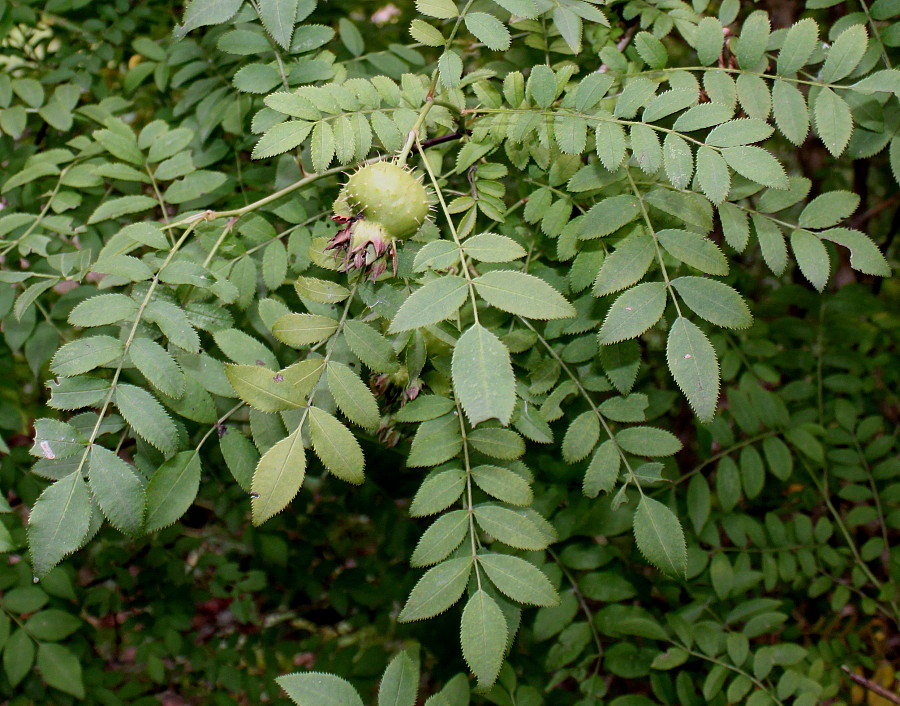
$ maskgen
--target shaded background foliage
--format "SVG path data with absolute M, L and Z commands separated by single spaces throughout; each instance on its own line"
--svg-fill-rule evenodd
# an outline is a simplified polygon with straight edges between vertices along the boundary
M 203 209 L 235 211 L 332 164 L 304 135 L 293 157 L 259 139 L 284 119 L 261 94 L 352 77 L 388 76 L 398 82 L 394 127 L 375 128 L 375 152 L 394 153 L 415 117 L 440 50 L 428 47 L 429 30 L 419 25 L 410 46 L 409 21 L 422 19 L 411 4 L 389 13 L 373 4 L 299 3 L 308 12 L 289 36 L 264 33 L 254 5 L 174 42 L 171 33 L 184 8 L 166 2 L 7 2 L 0 10 L 0 150 L 3 343 L 0 364 L 2 449 L 1 692 L 10 703 L 289 703 L 273 678 L 307 668 L 340 674 L 370 699 L 390 657 L 414 642 L 421 645 L 422 697 L 445 687 L 443 704 L 468 700 L 457 608 L 424 623 L 398 624 L 395 617 L 420 574 L 408 562 L 426 522 L 408 515 L 424 469 L 404 466 L 416 426 L 401 422 L 358 435 L 368 464 L 365 484 L 339 484 L 309 455 L 309 477 L 289 509 L 256 528 L 249 519 L 247 445 L 224 458 L 228 438 L 253 426 L 245 411 L 219 421 L 236 396 L 194 358 L 177 357 L 196 389 L 196 407 L 166 401 L 185 439 L 204 440 L 200 489 L 179 523 L 129 539 L 109 526 L 38 582 L 26 548 L 25 521 L 48 482 L 65 476 L 47 457 L 34 465 L 35 419 L 57 416 L 88 432 L 94 420 L 49 408 L 52 357 L 62 343 L 79 339 L 69 314 L 100 287 L 128 285 L 127 275 L 104 283 L 90 271 L 100 253 L 124 247 L 121 226 L 151 216 L 161 222 Z M 740 248 L 741 230 L 719 220 L 712 236 L 734 265 L 726 280 L 743 294 L 755 318 L 752 329 L 706 328 L 722 369 L 719 414 L 710 424 L 699 423 L 667 370 L 665 325 L 649 328 L 617 365 L 596 348 L 595 332 L 615 297 L 578 299 L 578 312 L 591 323 L 578 330 L 538 326 L 555 358 L 517 321 L 489 309 L 481 314 L 489 327 L 507 326 L 524 399 L 540 405 L 553 390 L 565 404 L 546 426 L 557 440 L 613 388 L 647 396 L 639 420 L 675 433 L 684 448 L 663 461 L 660 483 L 647 479 L 646 493 L 675 509 L 686 534 L 687 562 L 682 578 L 666 578 L 639 554 L 631 531 L 635 488 L 620 508 L 612 494 L 582 496 L 588 450 L 530 443 L 523 459 L 533 474 L 534 509 L 554 526 L 556 538 L 549 550 L 518 553 L 541 565 L 560 596 L 560 605 L 522 611 L 516 640 L 492 690 L 470 696 L 477 703 L 553 704 L 868 703 L 839 669 L 843 665 L 890 688 L 897 655 L 900 490 L 897 470 L 899 297 L 895 282 L 869 276 L 881 263 L 854 270 L 844 248 L 830 248 L 831 264 L 813 255 L 782 272 L 764 250 Z M 428 149 L 446 161 L 439 173 L 459 223 L 499 230 L 531 249 L 534 271 L 574 299 L 590 287 L 602 263 L 597 239 L 563 247 L 565 222 L 629 184 L 599 167 L 616 157 L 536 136 L 530 157 L 515 147 L 489 151 L 510 126 L 476 112 L 495 103 L 504 86 L 486 73 L 475 76 L 464 115 L 452 95 L 431 112 L 425 137 L 454 136 Z M 492 54 L 494 35 L 459 40 L 467 76 L 481 67 L 504 75 L 548 61 L 562 77 L 579 47 L 575 83 L 603 63 L 611 73 L 695 64 L 697 52 L 678 33 L 705 14 L 740 32 L 743 20 L 759 6 L 772 12 L 773 29 L 814 17 L 832 43 L 846 28 L 865 26 L 869 41 L 857 76 L 889 66 L 899 40 L 896 3 L 610 3 L 602 9 L 610 23 L 572 21 L 572 3 L 561 3 L 538 20 L 514 21 L 512 50 Z M 193 321 L 215 359 L 240 361 L 212 332 L 232 326 L 267 342 L 286 365 L 297 357 L 270 335 L 275 302 L 302 308 L 291 282 L 301 273 L 347 282 L 310 264 L 310 242 L 335 231 L 328 219 L 341 168 L 282 201 L 198 226 L 188 255 L 201 264 L 209 251 L 232 269 L 215 296 L 234 297 L 235 306 L 198 309 Z M 752 205 L 755 232 L 766 229 L 763 213 L 794 224 L 810 198 L 843 190 L 830 221 L 865 230 L 895 266 L 896 246 L 897 78 L 893 90 L 849 98 L 856 127 L 845 151 L 826 147 L 774 110 L 778 133 L 766 143 L 792 174 L 791 190 L 765 190 L 734 174 L 734 201 Z M 149 478 L 164 458 L 114 414 L 107 417 L 108 442 Z M 432 362 L 422 378 L 428 392 L 447 392 L 447 343 L 435 330 L 418 339 Z M 637 159 L 629 172 L 646 192 L 665 180 Z M 359 318 L 391 295 L 370 286 L 352 315 Z M 158 268 L 170 243 L 158 244 L 146 233 L 147 263 Z M 411 278 L 419 243 L 410 243 L 401 256 L 401 277 Z M 189 301 L 192 282 L 173 280 L 165 287 L 177 301 Z M 342 164 L 370 156 L 357 135 Z M 153 390 L 136 369 L 125 369 L 125 382 Z M 401 359 L 409 369 L 421 354 L 415 342 Z M 137 197 L 101 215 L 96 210 L 122 196 Z M 557 100 L 555 94 L 528 104 L 535 114 Z M 440 17 L 440 2 L 418 6 L 426 17 Z M 392 415 L 398 408 L 395 389 L 380 405 Z M 679 215 L 652 211 L 666 228 Z M 586 393 L 565 385 L 567 367 Z M 694 200 L 695 220 L 713 207 Z M 718 200 L 702 179 L 694 190 Z M 748 115 L 754 94 L 740 99 Z

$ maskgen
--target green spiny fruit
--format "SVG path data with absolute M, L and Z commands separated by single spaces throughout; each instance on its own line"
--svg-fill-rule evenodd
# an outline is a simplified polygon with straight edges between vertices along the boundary
M 394 163 L 384 161 L 365 166 L 350 177 L 339 198 L 347 202 L 352 213 L 361 215 L 365 220 L 380 223 L 390 235 L 402 240 L 415 233 L 428 215 L 429 207 L 426 189 L 409 171 Z

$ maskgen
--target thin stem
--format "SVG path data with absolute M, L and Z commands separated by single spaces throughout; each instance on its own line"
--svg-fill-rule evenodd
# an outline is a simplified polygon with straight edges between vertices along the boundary
M 482 587 L 479 565 L 477 559 L 478 554 L 477 537 L 475 528 L 471 465 L 468 447 L 467 431 L 465 425 L 464 413 L 458 400 L 455 400 L 456 412 L 459 421 L 466 478 L 466 496 L 465 507 L 468 517 L 472 562 L 475 568 L 477 585 L 480 591 Z
M 84 451 L 75 472 L 80 474 L 84 467 L 91 449 L 99 434 L 103 419 L 111 403 L 116 390 L 116 386 L 131 346 L 139 327 L 145 310 L 152 298 L 159 281 L 158 273 L 153 278 L 141 303 L 138 308 L 130 331 L 123 347 L 123 352 L 111 381 L 110 387 L 91 433 Z M 158 271 L 162 270 L 171 262 L 175 255 L 194 230 L 195 224 L 187 228 L 168 254 Z
M 523 324 L 536 335 L 539 341 L 557 362 L 576 387 L 597 417 L 604 431 L 616 450 L 627 470 L 631 479 L 641 496 L 644 497 L 644 492 L 626 455 L 619 445 L 610 427 L 591 397 L 578 378 L 544 337 L 540 335 L 528 320 L 522 317 L 518 317 Z
M 657 259 L 665 282 L 666 288 L 675 307 L 677 315 L 681 317 L 682 313 L 669 276 L 667 270 L 654 226 L 653 226 L 642 195 L 636 185 L 634 180 L 631 175 L 630 169 L 626 166 L 624 170 L 632 190 L 639 203 L 643 218 L 654 243 Z
M 424 167 L 432 183 L 442 211 L 447 221 L 452 236 L 457 248 L 462 272 L 466 280 L 470 298 L 471 299 L 474 319 L 476 324 L 479 323 L 479 319 L 475 294 L 474 287 L 465 252 L 462 245 L 438 182 L 424 153 L 416 137 L 416 143 L 420 150 Z
M 62 170 L 59 175 L 57 182 L 50 194 L 46 203 L 38 215 L 22 235 L 6 245 L 8 246 L 0 252 L 0 257 L 4 256 L 21 242 L 31 235 L 32 233 L 42 221 L 51 207 L 51 203 L 61 187 L 63 179 L 67 172 L 76 163 L 73 163 Z

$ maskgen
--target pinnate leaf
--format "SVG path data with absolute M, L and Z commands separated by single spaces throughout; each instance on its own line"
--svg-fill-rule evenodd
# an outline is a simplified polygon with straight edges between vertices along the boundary
M 306 467 L 306 458 L 300 425 L 295 431 L 275 444 L 263 454 L 253 474 L 251 485 L 251 512 L 254 525 L 259 525 L 282 510 L 291 502 L 303 483 Z
M 345 481 L 356 484 L 362 483 L 364 479 L 364 458 L 358 442 L 350 430 L 334 417 L 326 412 L 316 407 L 309 407 L 310 437 L 316 454 L 331 473 Z
M 497 418 L 504 426 L 509 423 L 515 404 L 515 382 L 508 349 L 494 333 L 476 322 L 460 336 L 454 348 L 452 359 L 452 378 L 455 392 L 472 426 L 491 418 Z
M 152 476 L 146 488 L 146 514 L 145 531 L 152 532 L 171 525 L 183 515 L 193 502 L 198 492 L 202 470 L 199 455 L 196 450 L 181 452 L 166 461 Z
M 623 292 L 612 305 L 599 332 L 599 341 L 601 345 L 608 345 L 637 337 L 659 321 L 664 311 L 666 302 L 666 288 L 664 282 L 645 282 Z
M 574 317 L 576 313 L 574 307 L 550 285 L 540 278 L 525 273 L 506 270 L 494 270 L 473 280 L 478 294 L 493 306 L 504 311 L 531 319 L 557 319 Z
M 105 516 L 114 527 L 127 534 L 136 535 L 143 529 L 146 503 L 146 498 L 143 484 L 131 467 L 115 453 L 98 445 L 92 445 L 89 457 L 89 481 L 92 494 Z
M 88 532 L 92 511 L 89 491 L 79 472 L 73 472 L 45 488 L 33 505 L 29 518 L 27 530 L 32 566 L 36 576 L 44 577 L 66 556 L 80 548 Z
M 314 672 L 281 675 L 275 680 L 297 706 L 364 706 L 362 699 L 351 684 L 340 677 L 330 674 Z
M 668 366 L 673 377 L 701 421 L 707 422 L 713 418 L 718 403 L 719 383 L 719 367 L 715 351 L 705 334 L 693 323 L 684 317 L 678 317 L 673 323 L 668 335 L 666 351 Z
M 463 611 L 460 629 L 462 653 L 467 663 L 477 679 L 480 688 L 488 688 L 493 684 L 501 667 L 506 646 L 508 631 L 505 617 L 494 599 L 484 590 L 479 589 L 469 599 Z
M 559 604 L 559 597 L 544 573 L 530 562 L 515 556 L 490 553 L 478 555 L 477 561 L 484 569 L 488 577 L 501 593 L 520 603 L 541 606 L 553 606 Z
M 668 507 L 653 498 L 642 496 L 634 518 L 634 533 L 638 548 L 648 561 L 664 572 L 672 576 L 682 577 L 686 574 L 687 562 L 686 545 L 683 530 L 677 517 Z
M 473 567 L 471 556 L 466 556 L 447 560 L 427 571 L 417 583 L 410 594 L 398 618 L 398 622 L 411 622 L 432 617 L 443 612 L 458 601 L 464 591 Z

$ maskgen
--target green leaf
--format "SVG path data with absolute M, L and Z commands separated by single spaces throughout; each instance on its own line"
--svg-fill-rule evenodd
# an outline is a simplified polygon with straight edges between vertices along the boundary
M 75 615 L 64 610 L 54 609 L 48 609 L 32 614 L 25 623 L 25 630 L 38 641 L 56 641 L 65 639 L 85 624 Z
M 184 11 L 183 25 L 175 27 L 175 37 L 181 38 L 191 31 L 199 27 L 224 23 L 233 17 L 243 4 L 243 0 L 191 0 Z
M 269 64 L 257 63 L 251 63 L 242 67 L 234 74 L 232 82 L 235 88 L 239 91 L 252 94 L 260 94 L 267 93 L 279 85 L 281 81 L 279 72 L 275 67 Z
M 737 94 L 742 107 L 749 117 L 762 120 L 767 119 L 771 109 L 771 98 L 768 86 L 764 80 L 758 76 L 748 73 L 741 73 L 736 82 Z
M 272 333 L 279 341 L 296 348 L 321 342 L 330 337 L 338 329 L 338 321 L 330 317 L 305 313 L 291 313 L 280 317 L 272 327 Z
M 89 225 L 130 214 L 141 212 L 158 205 L 157 200 L 149 196 L 139 195 L 134 195 L 130 196 L 124 196 L 112 199 L 100 204 L 87 221 Z
M 254 525 L 258 526 L 282 510 L 291 502 L 303 483 L 306 467 L 306 457 L 303 445 L 301 426 L 295 431 L 275 444 L 263 454 L 253 474 L 251 485 L 251 512 Z
M 338 407 L 347 417 L 352 422 L 366 429 L 374 429 L 379 425 L 380 415 L 377 402 L 369 388 L 349 367 L 332 361 L 327 365 L 326 376 L 328 387 Z
M 821 70 L 820 77 L 823 82 L 832 83 L 846 77 L 854 71 L 864 56 L 868 45 L 868 36 L 865 26 L 861 24 L 855 24 L 844 30 L 834 42 L 827 54 L 826 60 Z
M 527 255 L 526 250 L 518 243 L 509 237 L 492 233 L 482 233 L 468 238 L 463 243 L 463 249 L 467 255 L 478 261 L 492 263 L 513 261 Z
M 848 228 L 833 228 L 819 233 L 819 237 L 843 246 L 850 250 L 850 264 L 852 268 L 867 274 L 883 277 L 891 277 L 891 271 L 890 266 L 878 248 L 867 235 L 856 230 Z
M 385 671 L 378 690 L 378 706 L 415 706 L 418 689 L 419 671 L 417 666 L 406 652 L 401 652 L 392 659 Z
M 258 7 L 258 12 L 263 25 L 275 41 L 284 49 L 290 49 L 299 0 L 259 0 Z
M 619 476 L 621 457 L 617 448 L 612 440 L 606 440 L 595 451 L 585 473 L 582 488 L 585 497 L 594 498 L 602 491 L 608 493 L 614 488 Z
M 719 326 L 738 329 L 748 327 L 753 323 L 749 309 L 740 294 L 729 286 L 719 281 L 701 277 L 688 276 L 672 279 L 672 284 L 686 305 L 704 319 Z
M 479 688 L 485 689 L 490 687 L 496 679 L 503 661 L 508 635 L 507 624 L 503 613 L 493 598 L 483 590 L 479 589 L 469 598 L 463 611 L 460 631 L 462 652 L 466 662 L 478 680 Z
M 368 367 L 374 372 L 383 373 L 391 373 L 397 370 L 398 366 L 396 356 L 390 343 L 385 337 L 368 325 L 359 320 L 349 319 L 345 322 L 343 330 L 344 338 L 351 351 Z
M 662 151 L 656 131 L 644 124 L 634 124 L 631 129 L 630 134 L 633 157 L 642 171 L 649 175 L 656 174 L 662 164 Z
M 127 384 L 118 384 L 115 393 L 115 403 L 122 415 L 136 434 L 165 454 L 172 454 L 177 446 L 178 435 L 176 426 L 162 406 L 150 392 L 136 386 Z
M 36 664 L 45 682 L 50 686 L 72 695 L 79 699 L 84 699 L 85 695 L 81 665 L 78 658 L 67 648 L 57 644 L 39 642 L 38 647 Z
M 85 327 L 99 326 L 116 323 L 123 320 L 130 321 L 139 308 L 135 301 L 126 295 L 117 293 L 111 293 L 98 295 L 82 301 L 72 309 L 67 320 L 74 326 Z
M 530 562 L 515 556 L 489 553 L 478 554 L 477 560 L 484 569 L 488 577 L 501 593 L 520 603 L 541 606 L 556 606 L 559 602 L 559 597 L 544 573 Z
M 473 427 L 484 420 L 496 418 L 504 425 L 508 425 L 515 405 L 515 379 L 511 365 L 509 351 L 493 333 L 476 322 L 461 335 L 457 342 L 452 355 L 452 380 L 457 397 Z
M 107 335 L 96 335 L 78 339 L 63 345 L 56 353 L 50 363 L 50 368 L 53 373 L 62 377 L 69 377 L 81 374 L 120 358 L 123 354 L 124 350 L 122 342 L 117 339 Z
M 198 492 L 201 475 L 201 464 L 198 452 L 194 449 L 174 455 L 158 468 L 151 478 L 146 489 L 146 505 L 147 509 L 145 527 L 146 532 L 153 532 L 173 524 L 186 512 L 193 502 Z
M 852 192 L 846 191 L 831 191 L 820 195 L 808 203 L 800 214 L 798 221 L 799 225 L 804 228 L 826 228 L 836 225 L 854 213 L 860 204 L 860 196 Z
M 588 74 L 580 81 L 576 92 L 575 103 L 575 109 L 579 112 L 585 112 L 594 109 L 611 87 L 614 81 L 613 77 L 607 74 L 593 72 Z M 608 123 L 615 125 L 615 123 Z
M 412 501 L 409 512 L 411 517 L 422 517 L 438 513 L 445 509 L 458 500 L 466 486 L 464 472 L 458 469 L 446 470 L 430 476 L 423 482 Z
M 626 143 L 624 130 L 620 124 L 610 120 L 598 122 L 595 132 L 595 143 L 598 156 L 605 169 L 611 172 L 618 169 L 625 157 Z
M 819 238 L 815 235 L 805 230 L 799 229 L 793 231 L 790 238 L 791 248 L 800 270 L 806 278 L 820 292 L 825 288 L 830 272 L 830 262 L 827 250 Z
M 459 85 L 463 69 L 462 61 L 458 53 L 452 49 L 448 49 L 443 52 L 438 61 L 438 65 L 441 82 L 446 88 L 451 89 L 455 88 Z
M 90 448 L 88 477 L 92 493 L 104 515 L 114 527 L 127 534 L 134 535 L 140 534 L 143 528 L 146 503 L 144 485 L 131 467 L 114 452 L 95 444 Z
M 741 118 L 723 123 L 714 128 L 707 136 L 705 141 L 708 145 L 725 148 L 740 146 L 762 141 L 771 136 L 774 130 L 766 121 L 750 118 Z
M 468 30 L 490 49 L 494 51 L 506 51 L 510 45 L 510 34 L 505 25 L 492 15 L 482 12 L 470 12 L 465 15 L 464 21 Z
M 596 413 L 592 410 L 587 410 L 574 419 L 567 430 L 562 445 L 562 456 L 567 463 L 574 464 L 587 457 L 599 440 L 600 428 L 600 423 Z
M 299 120 L 293 120 L 276 125 L 269 129 L 259 140 L 253 150 L 252 159 L 262 159 L 272 157 L 291 150 L 299 146 L 306 140 L 313 128 L 312 123 Z
M 524 506 L 530 505 L 533 500 L 533 493 L 527 480 L 518 474 L 506 468 L 490 465 L 480 465 L 471 470 L 472 479 L 486 493 L 506 503 Z
M 456 275 L 445 275 L 426 284 L 408 297 L 398 311 L 390 325 L 389 332 L 394 333 L 411 329 L 424 327 L 455 315 L 467 298 L 467 287 L 465 279 Z
M 653 427 L 638 426 L 625 428 L 616 433 L 616 441 L 621 448 L 630 453 L 641 456 L 656 457 L 670 456 L 678 452 L 682 447 L 681 442 L 671 432 Z
M 668 507 L 658 501 L 646 496 L 642 496 L 634 517 L 634 533 L 638 548 L 648 561 L 665 573 L 674 576 L 685 577 L 687 568 L 687 553 L 683 530 L 677 517 Z
M 717 408 L 719 389 L 719 366 L 715 351 L 708 339 L 696 325 L 680 315 L 673 323 L 668 335 L 666 353 L 669 370 L 695 412 L 702 422 L 711 421 Z
M 335 282 L 308 277 L 300 277 L 295 281 L 294 286 L 299 296 L 307 298 L 319 303 L 332 304 L 343 301 L 350 296 L 350 290 L 343 286 Z
M 428 16 L 440 19 L 448 19 L 456 17 L 459 14 L 455 3 L 450 0 L 416 0 L 416 9 L 421 13 Z
M 766 50 L 770 33 L 770 22 L 768 13 L 762 10 L 758 10 L 751 13 L 743 22 L 738 41 L 731 44 L 741 68 L 748 70 L 754 70 Z
M 263 364 L 273 368 L 277 367 L 277 359 L 267 346 L 243 331 L 233 328 L 213 330 L 213 338 L 218 346 L 227 357 L 239 364 L 255 365 Z
M 486 455 L 504 460 L 513 460 L 519 458 L 525 451 L 525 445 L 520 435 L 510 429 L 490 428 L 478 428 L 468 434 L 468 439 L 475 449 Z
M 704 17 L 697 26 L 692 43 L 697 52 L 698 58 L 702 65 L 708 65 L 713 63 L 720 57 L 724 40 L 722 24 L 716 17 Z
M 679 229 L 668 229 L 657 232 L 658 241 L 668 253 L 675 258 L 704 273 L 714 275 L 728 275 L 729 267 L 727 259 L 713 242 L 693 232 Z
M 586 239 L 600 238 L 615 232 L 640 216 L 641 212 L 639 200 L 630 194 L 625 194 L 605 199 L 594 205 L 585 215 L 582 225 L 581 238 Z
M 762 254 L 767 265 L 774 274 L 781 275 L 787 265 L 787 248 L 783 234 L 779 226 L 768 218 L 761 214 L 753 213 L 751 216 L 756 232 Z
M 634 38 L 634 46 L 640 56 L 651 69 L 661 69 L 665 67 L 668 61 L 668 53 L 664 45 L 659 39 L 649 32 L 645 31 L 640 31 Z
M 696 177 L 704 194 L 712 201 L 718 204 L 725 200 L 731 186 L 731 180 L 727 164 L 720 153 L 707 146 L 702 146 L 697 150 L 696 165 Z
M 775 122 L 779 129 L 786 138 L 795 145 L 800 146 L 805 141 L 809 131 L 809 113 L 805 98 L 798 88 L 790 82 L 778 79 L 773 82 L 772 95 L 773 111 Z
M 345 680 L 335 675 L 315 672 L 306 672 L 283 675 L 274 679 L 297 706 L 364 706 L 362 699 L 351 684 Z
M 533 319 L 557 319 L 574 317 L 576 313 L 574 307 L 550 285 L 540 278 L 520 272 L 505 270 L 495 270 L 482 275 L 474 280 L 476 291 L 491 305 L 506 312 Z
M 250 493 L 253 473 L 260 459 L 260 454 L 251 441 L 236 429 L 229 427 L 219 439 L 220 447 L 225 461 L 234 478 L 245 492 Z
M 643 123 L 655 122 L 692 106 L 697 103 L 698 93 L 696 89 L 674 88 L 657 95 L 645 106 L 641 119 Z
M 354 484 L 361 484 L 364 480 L 364 458 L 358 442 L 350 430 L 334 417 L 321 409 L 309 407 L 310 438 L 316 454 L 328 470 L 337 477 Z
M 533 67 L 526 84 L 527 91 L 539 108 L 548 108 L 556 98 L 557 92 L 557 86 L 556 77 L 552 69 L 545 64 L 538 64 Z
M 329 122 L 321 121 L 316 123 L 312 133 L 311 144 L 312 165 L 317 172 L 321 172 L 327 169 L 335 155 L 335 142 L 333 130 Z
M 455 550 L 462 542 L 469 530 L 469 516 L 467 511 L 461 510 L 454 510 L 443 515 L 434 522 L 422 536 L 416 547 L 410 560 L 410 565 L 414 567 L 421 567 L 435 564 L 443 560 Z
M 690 182 L 694 169 L 693 154 L 689 145 L 684 139 L 673 133 L 668 133 L 663 144 L 663 162 L 667 178 L 676 189 L 685 189 Z
M 222 186 L 229 178 L 223 173 L 206 170 L 199 170 L 191 173 L 179 180 L 172 183 L 166 190 L 163 195 L 166 202 L 172 204 L 181 204 L 205 196 Z M 177 263 L 172 263 L 169 267 Z
M 721 149 L 721 153 L 728 165 L 736 172 L 750 180 L 777 189 L 788 189 L 787 177 L 780 163 L 765 149 L 755 146 L 740 146 Z
M 397 620 L 402 623 L 426 619 L 442 613 L 458 601 L 464 591 L 473 567 L 471 555 L 447 560 L 427 571 L 417 583 L 410 594 Z
M 552 17 L 555 28 L 558 30 L 568 46 L 574 54 L 580 53 L 583 28 L 582 18 L 566 5 L 559 5 L 553 9 Z
M 794 74 L 802 68 L 809 60 L 816 47 L 818 39 L 818 24 L 811 18 L 806 18 L 792 25 L 785 37 L 777 61 L 777 71 L 780 76 L 789 76 Z
M 277 373 L 261 366 L 251 365 L 226 365 L 224 370 L 229 382 L 242 400 L 262 411 L 279 411 L 303 406 L 308 395 L 316 385 L 321 375 L 323 364 L 322 359 L 308 359 L 299 361 Z
M 846 147 L 853 131 L 853 121 L 850 109 L 846 102 L 828 87 L 823 87 L 815 99 L 813 111 L 817 133 L 829 152 L 835 157 L 840 156 Z
M 410 33 L 414 40 L 431 47 L 440 47 L 444 46 L 446 39 L 439 30 L 429 23 L 419 19 L 414 19 L 410 25 Z
M 637 285 L 620 294 L 609 310 L 599 333 L 599 343 L 603 346 L 634 338 L 642 334 L 659 321 L 664 311 L 666 303 L 666 288 L 664 282 L 646 282 Z
M 42 418 L 34 421 L 34 442 L 30 452 L 33 456 L 53 460 L 66 458 L 84 450 L 87 442 L 84 436 L 70 424 L 56 420 Z
M 615 251 L 606 257 L 594 283 L 593 294 L 598 297 L 617 292 L 630 286 L 641 280 L 651 265 L 655 260 L 656 252 L 653 238 L 646 234 L 640 234 L 629 238 L 619 245 Z
M 88 406 L 97 405 L 107 394 L 109 387 L 109 381 L 102 379 L 86 376 L 80 376 L 49 381 L 45 384 L 52 394 L 47 404 L 51 408 L 63 410 L 73 410 Z
M 426 467 L 438 465 L 456 456 L 462 448 L 462 440 L 459 427 L 460 420 L 453 415 L 448 414 L 441 417 L 423 422 L 416 431 L 409 454 L 406 460 L 406 465 L 410 467 Z
M 172 356 L 159 344 L 147 338 L 138 337 L 133 340 L 129 350 L 129 356 L 133 364 L 147 379 L 156 388 L 165 395 L 177 399 L 183 395 L 185 388 L 184 375 Z
M 79 472 L 73 472 L 45 488 L 32 507 L 27 528 L 27 534 L 33 569 L 36 576 L 43 578 L 65 557 L 81 547 L 88 532 L 92 510 L 89 491 Z
M 482 529 L 497 540 L 517 549 L 530 550 L 542 550 L 548 546 L 548 541 L 539 528 L 525 516 L 511 509 L 502 507 L 498 505 L 488 503 L 476 505 L 474 509 L 475 518 Z

